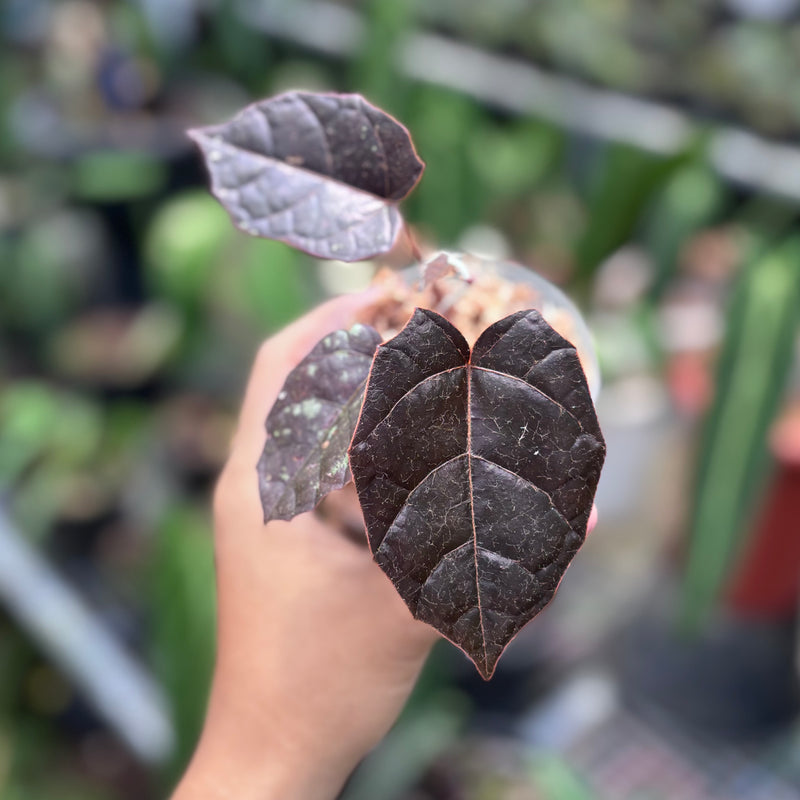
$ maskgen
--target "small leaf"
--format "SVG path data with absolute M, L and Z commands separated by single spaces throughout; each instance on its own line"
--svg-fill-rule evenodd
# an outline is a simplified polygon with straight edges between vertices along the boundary
M 405 197 L 418 180 L 425 167 L 416 154 L 407 130 L 392 117 L 365 101 L 361 96 L 291 92 L 248 106 L 227 123 L 188 131 L 203 152 L 210 173 L 213 191 L 238 226 L 249 233 L 286 242 L 317 257 L 351 261 L 361 260 L 390 250 L 403 223 L 395 203 Z
M 350 450 L 350 462 L 375 559 L 389 576 L 415 617 L 432 625 L 470 656 L 485 679 L 490 677 L 505 646 L 551 599 L 565 570 L 583 540 L 606 449 L 575 348 L 552 329 L 534 309 L 513 314 L 484 330 L 472 351 L 456 328 L 433 311 L 418 309 L 400 334 L 377 349 L 360 418 Z
M 422 263 L 421 274 L 421 281 L 422 289 L 426 288 L 440 279 L 454 275 L 467 284 L 471 284 L 474 280 L 461 255 L 457 253 L 442 252 Z
M 349 331 L 339 330 L 323 338 L 289 375 L 266 421 L 267 439 L 258 467 L 260 492 L 265 522 L 274 519 L 288 520 L 301 513 L 310 510 L 329 492 L 343 487 L 350 480 L 347 453 L 362 403 L 365 384 L 375 350 L 382 338 L 376 330 L 364 325 L 355 325 Z

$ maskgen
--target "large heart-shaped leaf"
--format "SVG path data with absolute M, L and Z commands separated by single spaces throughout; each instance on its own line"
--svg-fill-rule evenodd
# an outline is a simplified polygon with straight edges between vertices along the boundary
M 418 309 L 404 329 L 376 351 L 361 414 L 350 450 L 350 464 L 363 511 L 372 553 L 417 618 L 430 623 L 474 660 L 481 674 L 488 679 L 509 640 L 550 601 L 564 572 L 583 540 L 606 448 L 575 347 L 554 331 L 534 309 L 514 314 L 485 329 L 472 350 L 458 330 L 436 312 Z
M 395 204 L 414 187 L 424 168 L 404 127 L 389 115 L 365 101 L 361 96 L 290 92 L 250 105 L 225 124 L 190 130 L 189 135 L 199 144 L 208 165 L 213 191 L 238 226 L 250 234 L 282 240 L 317 257 L 353 261 L 390 250 L 403 223 Z
M 371 327 L 358 324 L 348 331 L 339 330 L 323 338 L 289 375 L 266 421 L 267 440 L 257 467 L 264 520 L 293 518 L 297 514 L 310 510 L 329 492 L 343 487 L 350 480 L 347 451 L 357 421 L 374 352 L 381 340 L 380 334 Z

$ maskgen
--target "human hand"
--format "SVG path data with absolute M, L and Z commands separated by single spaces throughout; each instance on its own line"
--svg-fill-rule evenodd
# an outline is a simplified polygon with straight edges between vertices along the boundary
M 260 350 L 250 378 L 231 454 L 215 493 L 215 527 L 218 600 L 218 655 L 205 726 L 195 757 L 172 800 L 303 798 L 333 798 L 362 756 L 384 736 L 403 707 L 437 634 L 428 626 L 414 619 L 388 579 L 372 560 L 367 548 L 354 543 L 310 512 L 289 521 L 263 524 L 255 468 L 263 444 L 265 419 L 289 371 L 330 331 L 348 326 L 365 297 L 349 296 L 328 302 L 266 342 Z
M 264 343 L 252 371 L 230 457 L 215 492 L 215 532 L 218 603 L 218 654 L 205 725 L 197 750 L 172 800 L 273 800 L 327 800 L 334 798 L 357 763 L 387 732 L 399 714 L 438 635 L 432 628 L 416 620 L 364 546 L 360 546 L 309 511 L 289 522 L 275 521 L 263 526 L 255 469 L 264 441 L 264 421 L 289 371 L 330 331 L 349 326 L 356 311 L 371 298 L 363 295 L 342 297 L 326 303 Z M 335 500 L 345 510 L 353 499 L 343 490 Z

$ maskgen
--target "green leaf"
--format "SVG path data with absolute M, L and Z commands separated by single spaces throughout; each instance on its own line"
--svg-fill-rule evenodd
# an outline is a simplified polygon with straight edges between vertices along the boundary
M 666 157 L 644 152 L 628 145 L 615 144 L 609 147 L 591 191 L 588 212 L 589 224 L 577 243 L 578 277 L 584 282 L 589 279 L 598 265 L 629 238 L 635 229 L 648 202 L 654 193 L 682 163 L 684 155 Z
M 156 672 L 164 685 L 170 702 L 177 744 L 167 780 L 175 780 L 189 760 L 201 730 L 213 666 L 215 619 L 215 589 L 213 559 L 213 544 L 209 522 L 204 514 L 188 506 L 176 506 L 169 511 L 158 531 L 151 570 L 152 589 L 150 593 L 155 665 Z
M 99 151 L 84 155 L 75 162 L 73 170 L 73 187 L 76 194 L 80 199 L 95 202 L 124 202 L 152 195 L 161 189 L 166 179 L 166 172 L 162 163 L 150 155 L 133 151 Z
M 467 716 L 468 709 L 463 697 L 456 693 L 442 692 L 431 700 L 427 707 L 415 714 L 402 717 L 379 747 L 366 759 L 353 776 L 343 794 L 343 800 L 394 800 L 405 797 L 439 756 L 455 744 L 461 735 Z
M 208 286 L 212 270 L 225 246 L 235 235 L 227 216 L 217 202 L 204 191 L 195 190 L 178 195 L 161 206 L 147 232 L 145 245 L 148 282 L 157 293 L 185 307 L 194 307 L 200 302 Z
M 768 459 L 765 436 L 777 410 L 787 381 L 800 312 L 800 238 L 791 238 L 752 262 L 744 271 L 735 289 L 728 315 L 727 333 L 717 370 L 715 399 L 706 422 L 690 525 L 689 552 L 685 574 L 680 622 L 684 630 L 694 631 L 707 619 L 717 600 L 753 510 Z
M 655 260 L 657 272 L 650 291 L 651 297 L 657 298 L 669 284 L 679 266 L 681 251 L 689 237 L 704 226 L 708 225 L 721 208 L 724 196 L 724 189 L 720 178 L 705 164 L 690 164 L 676 172 L 667 182 L 649 212 L 644 235 Z

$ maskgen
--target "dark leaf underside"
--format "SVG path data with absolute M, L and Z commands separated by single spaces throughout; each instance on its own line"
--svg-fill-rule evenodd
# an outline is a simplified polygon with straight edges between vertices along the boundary
M 240 228 L 255 235 L 282 240 L 318 257 L 352 261 L 367 258 L 390 249 L 403 222 L 395 205 L 416 184 L 424 167 L 415 152 L 406 128 L 359 96 L 290 92 L 249 106 L 225 124 L 191 130 L 190 134 L 200 147 L 209 169 L 214 193 Z
M 372 553 L 417 618 L 429 623 L 465 651 L 485 678 L 490 677 L 504 648 L 517 632 L 550 601 L 569 563 L 583 539 L 606 450 L 577 352 L 533 310 L 515 313 L 486 329 L 471 351 L 460 332 L 436 312 L 418 309 L 405 328 L 376 352 L 360 418 L 350 450 L 350 463 L 364 514 Z
M 380 334 L 368 326 L 356 325 L 348 331 L 340 330 L 325 336 L 289 375 L 266 421 L 267 438 L 264 450 L 258 464 L 259 486 L 265 522 L 274 519 L 290 519 L 302 512 L 311 510 L 329 492 L 343 487 L 350 479 L 347 451 L 360 411 L 367 377 L 375 350 L 382 340 Z

